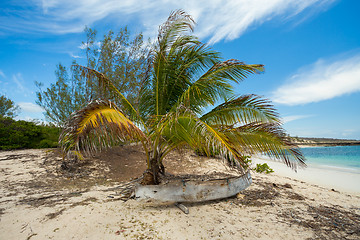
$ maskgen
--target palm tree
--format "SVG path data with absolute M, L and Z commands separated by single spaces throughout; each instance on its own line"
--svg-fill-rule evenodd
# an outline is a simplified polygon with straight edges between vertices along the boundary
M 144 82 L 139 94 L 139 106 L 136 110 L 127 100 L 102 73 L 82 66 L 77 66 L 84 74 L 97 77 L 107 89 L 116 93 L 121 103 L 121 108 L 107 100 L 94 100 L 85 107 L 71 116 L 60 138 L 60 143 L 65 154 L 71 154 L 90 153 L 95 150 L 102 149 L 121 142 L 141 142 L 147 156 L 147 171 L 143 174 L 151 180 L 147 184 L 158 184 L 160 173 L 165 173 L 163 162 L 164 157 L 175 148 L 186 146 L 210 155 L 215 151 L 221 156 L 236 164 L 241 168 L 245 168 L 244 156 L 256 153 L 262 153 L 281 160 L 295 170 L 298 164 L 305 165 L 303 156 L 296 145 L 287 138 L 281 126 L 278 114 L 271 103 L 267 100 L 255 95 L 234 96 L 233 83 L 238 83 L 251 74 L 263 72 L 263 65 L 249 65 L 237 60 L 222 61 L 219 52 L 214 51 L 189 33 L 193 28 L 195 23 L 192 18 L 181 10 L 172 13 L 164 24 L 160 26 L 157 40 L 149 54 L 148 69 Z M 219 101 L 224 102 L 216 107 L 212 107 Z

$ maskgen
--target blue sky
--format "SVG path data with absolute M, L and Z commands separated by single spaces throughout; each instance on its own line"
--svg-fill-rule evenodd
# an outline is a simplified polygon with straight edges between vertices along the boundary
M 185 1 L 171 0 L 136 1 L 126 0 L 119 1 L 91 0 L 44 0 L 12 1 L 2 0 L 0 4 L 0 92 L 16 102 L 21 108 L 20 119 L 43 119 L 42 109 L 35 104 L 37 90 L 34 81 L 44 82 L 45 88 L 56 81 L 54 72 L 58 63 L 69 66 L 74 58 L 81 62 L 82 51 L 80 43 L 86 39 L 83 30 L 86 25 L 99 31 L 99 37 L 111 29 L 115 31 L 121 27 L 128 26 L 133 33 L 143 32 L 146 37 L 154 37 L 158 27 L 167 17 L 172 10 L 183 9 L 192 15 L 197 23 L 195 33 L 202 41 L 207 42 L 216 50 L 220 51 L 225 59 L 235 58 L 248 63 L 260 63 L 265 65 L 266 70 L 264 74 L 253 76 L 236 86 L 237 94 L 255 93 L 271 99 L 283 118 L 284 128 L 293 136 L 345 138 L 360 139 L 360 1 L 356 0 L 212 0 Z

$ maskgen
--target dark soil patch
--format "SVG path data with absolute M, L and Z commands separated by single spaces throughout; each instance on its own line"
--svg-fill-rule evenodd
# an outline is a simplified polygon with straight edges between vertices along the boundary
M 136 147 L 130 146 L 125 146 L 123 147 L 116 147 L 107 151 L 102 152 L 84 160 L 71 160 L 63 161 L 59 150 L 55 150 L 48 153 L 44 159 L 43 166 L 47 171 L 45 183 L 40 181 L 40 180 L 29 183 L 35 187 L 38 185 L 46 184 L 54 190 L 60 190 L 65 188 L 75 190 L 90 188 L 95 185 L 112 185 L 121 182 L 127 182 L 131 179 L 141 176 L 146 167 L 146 157 Z
M 141 146 L 128 146 L 123 146 L 115 147 L 106 151 L 99 153 L 89 160 L 93 161 L 97 161 L 103 164 L 108 166 L 109 170 L 107 177 L 108 177 L 115 181 L 122 182 L 141 176 L 146 169 L 146 155 Z
M 134 178 L 136 178 L 142 175 L 146 168 L 146 156 L 141 147 L 139 146 L 118 146 L 96 154 L 83 160 L 62 160 L 59 149 L 48 154 L 44 162 L 45 167 L 56 166 L 56 168 L 53 172 L 53 177 L 62 177 L 68 179 L 75 179 L 81 182 L 82 178 L 87 180 L 91 179 L 99 181 L 104 180 L 115 182 L 126 182 Z

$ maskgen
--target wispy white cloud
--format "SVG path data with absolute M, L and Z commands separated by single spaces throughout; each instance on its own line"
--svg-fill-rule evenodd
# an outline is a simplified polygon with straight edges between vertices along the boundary
M 2 78 L 6 78 L 6 76 L 2 70 L 0 70 L 0 75 Z
M 360 128 L 356 128 L 358 129 L 346 129 L 341 132 L 341 135 L 344 137 L 348 138 L 352 136 L 359 136 L 360 134 L 359 135 L 360 131 Z
M 73 54 L 72 52 L 69 52 L 69 55 L 73 58 L 77 59 L 78 58 L 83 58 L 81 56 Z
M 360 53 L 338 60 L 319 60 L 312 65 L 301 68 L 297 73 L 290 77 L 286 83 L 273 92 L 273 96 L 272 98 L 274 102 L 287 105 L 295 105 L 304 104 L 326 100 L 341 96 L 345 94 L 349 94 L 360 91 Z
M 29 102 L 22 102 L 18 103 L 18 104 L 22 111 L 32 113 L 40 113 L 44 111 L 41 107 L 33 103 Z
M 284 124 L 287 123 L 298 120 L 306 118 L 312 117 L 312 115 L 289 115 L 291 116 L 286 116 L 282 118 L 282 121 Z
M 208 3 L 196 1 L 198 4 L 195 10 L 198 11 L 199 25 L 199 30 L 198 32 L 200 37 L 210 37 L 210 42 L 213 43 L 223 40 L 232 40 L 237 38 L 250 28 L 255 27 L 273 19 L 279 17 L 285 22 L 289 20 L 309 8 L 313 9 L 318 8 L 325 10 L 334 1 L 300 0 L 246 0 L 238 1 L 234 0 L 232 1 L 212 1 L 212 6 L 206 7 Z
M 226 1 L 214 0 L 181 1 L 173 0 L 165 1 L 161 0 L 145 1 L 140 2 L 129 0 L 94 0 L 90 1 L 86 0 L 34 0 L 26 3 L 22 2 L 22 6 L 13 6 L 4 10 L 8 14 L 0 14 L 0 30 L 7 33 L 14 31 L 30 33 L 33 32 L 41 32 L 61 34 L 79 32 L 83 31 L 85 25 L 91 26 L 95 22 L 110 16 L 119 21 L 131 21 L 135 19 L 143 24 L 143 32 L 155 34 L 157 28 L 166 18 L 170 11 L 177 9 L 183 9 L 190 13 L 198 23 L 197 34 L 203 38 L 209 38 L 210 42 L 214 43 L 224 39 L 231 40 L 237 38 L 249 28 L 278 17 L 285 21 L 311 8 L 312 13 L 316 9 L 325 10 L 336 0 L 230 0 Z
M 12 79 L 15 84 L 16 84 L 18 89 L 23 92 L 24 90 L 25 92 L 25 88 L 22 83 L 23 81 L 22 75 L 21 73 L 17 73 L 13 75 L 12 74 Z

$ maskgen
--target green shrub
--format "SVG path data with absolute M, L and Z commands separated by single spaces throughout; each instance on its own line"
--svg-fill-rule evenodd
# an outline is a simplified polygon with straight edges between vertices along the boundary
M 38 148 L 56 148 L 58 144 L 57 142 L 52 141 L 48 139 L 43 139 L 43 141 L 42 139 L 38 145 Z
M 0 117 L 0 150 L 22 149 L 29 148 L 51 148 L 57 146 L 57 141 L 59 136 L 60 130 L 59 128 L 51 125 L 38 124 L 34 122 L 31 122 L 20 120 L 17 121 L 11 118 L 7 117 Z
M 253 170 L 257 172 L 257 173 L 261 173 L 265 172 L 267 174 L 274 172 L 273 169 L 268 166 L 267 163 L 263 163 L 265 164 L 257 164 L 255 168 Z

